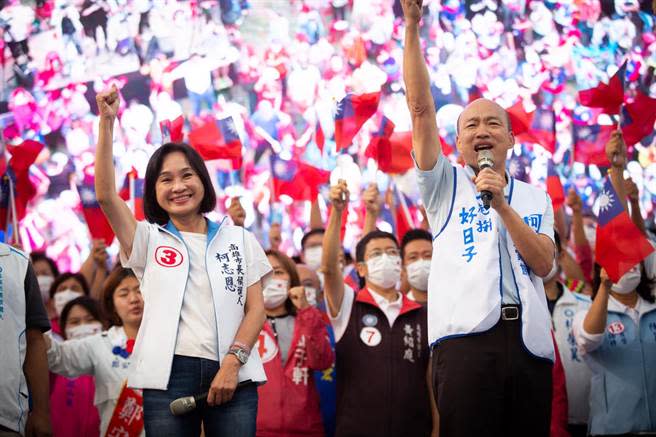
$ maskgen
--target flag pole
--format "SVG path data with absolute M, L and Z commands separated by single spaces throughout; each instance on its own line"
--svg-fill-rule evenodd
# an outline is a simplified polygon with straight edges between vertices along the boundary
M 13 230 L 12 235 L 12 242 L 21 245 L 20 237 L 18 233 L 18 223 L 16 210 L 15 197 L 13 182 L 11 177 L 6 176 L 8 177 L 9 195 L 9 206 L 8 210 L 7 225 L 9 222 L 9 215 L 13 216 L 12 217 L 12 226 Z

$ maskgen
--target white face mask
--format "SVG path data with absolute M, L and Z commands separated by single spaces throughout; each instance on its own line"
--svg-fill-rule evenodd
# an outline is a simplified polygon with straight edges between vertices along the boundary
M 551 270 L 546 277 L 543 278 L 543 283 L 546 283 L 551 281 L 559 272 L 559 266 L 556 261 L 555 259 L 554 259 Z
M 75 298 L 83 296 L 83 293 L 75 291 L 71 289 L 67 289 L 56 292 L 54 295 L 54 304 L 56 313 L 59 318 L 63 309 L 66 304 Z
M 43 302 L 46 303 L 49 299 L 49 293 L 51 286 L 54 281 L 54 277 L 47 275 L 38 275 L 37 280 L 42 298 Z
M 431 260 L 423 259 L 419 259 L 406 266 L 407 275 L 409 284 L 415 289 L 421 291 L 427 291 L 429 275 L 430 272 Z
M 640 268 L 635 267 L 623 275 L 618 282 L 612 285 L 611 290 L 619 294 L 628 294 L 634 291 L 637 287 L 640 282 L 641 278 L 641 273 Z
M 311 270 L 317 271 L 321 267 L 322 257 L 322 246 L 316 246 L 305 249 L 304 253 L 304 257 L 305 263 Z
M 314 287 L 309 286 L 305 286 L 304 288 L 305 290 L 306 298 L 308 302 L 311 306 L 316 306 L 317 304 L 317 289 Z
M 287 280 L 275 279 L 269 279 L 266 283 L 263 289 L 263 293 L 264 305 L 266 309 L 273 309 L 283 304 L 288 296 L 288 291 L 289 283 Z
M 392 288 L 399 282 L 401 269 L 401 261 L 399 256 L 390 256 L 386 254 L 381 254 L 383 255 L 369 259 L 366 263 L 368 270 L 367 278 L 369 282 L 382 288 Z
M 73 339 L 81 338 L 96 334 L 102 331 L 102 324 L 99 322 L 93 322 L 71 327 L 66 329 L 66 336 L 68 340 Z

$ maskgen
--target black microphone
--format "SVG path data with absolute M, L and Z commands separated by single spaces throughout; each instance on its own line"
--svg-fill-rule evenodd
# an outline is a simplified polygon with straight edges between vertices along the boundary
M 479 150 L 478 154 L 477 163 L 480 171 L 486 168 L 493 168 L 494 162 L 492 151 L 489 149 Z M 486 190 L 481 190 L 481 199 L 483 203 L 485 209 L 490 209 L 490 203 L 493 197 L 493 195 L 490 191 Z
M 204 391 L 206 392 L 191 396 L 181 397 L 171 402 L 169 406 L 171 412 L 174 416 L 178 416 L 186 414 L 201 406 L 206 405 L 209 391 Z M 253 382 L 249 379 L 244 381 L 239 382 L 236 389 L 239 389 Z
M 183 415 L 192 411 L 199 406 L 206 404 L 208 394 L 208 390 L 206 392 L 192 396 L 183 397 L 176 399 L 170 403 L 170 409 L 171 413 L 175 416 Z

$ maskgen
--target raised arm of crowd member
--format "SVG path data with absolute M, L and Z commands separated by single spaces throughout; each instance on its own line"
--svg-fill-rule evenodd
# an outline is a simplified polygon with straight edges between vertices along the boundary
M 319 229 L 324 228 L 325 225 L 322 218 L 320 209 L 319 207 L 318 198 L 311 202 L 310 217 L 310 229 Z
M 566 204 L 572 211 L 571 235 L 577 265 L 581 270 L 586 282 L 592 283 L 593 259 L 592 249 L 585 234 L 582 214 L 583 204 L 580 197 L 573 187 L 568 192 L 566 200 Z M 565 266 L 562 267 L 566 275 L 569 274 L 565 270 Z
M 401 0 L 406 27 L 405 32 L 405 43 L 403 57 L 403 74 L 406 90 L 406 98 L 412 121 L 413 148 L 418 166 L 421 170 L 427 171 L 433 168 L 441 155 L 441 150 L 436 119 L 436 111 L 430 90 L 430 80 L 425 60 L 421 48 L 419 29 L 419 25 L 422 15 L 422 6 L 423 0 Z
M 113 162 L 113 130 L 119 106 L 119 97 L 117 88 L 113 86 L 111 90 L 102 92 L 96 95 L 96 100 L 100 116 L 98 144 L 96 149 L 95 172 L 95 186 L 96 198 L 116 235 L 125 254 L 129 258 L 132 248 L 132 242 L 134 238 L 137 222 L 124 200 L 119 197 L 116 190 L 115 175 L 115 170 Z
M 374 183 L 370 183 L 366 190 L 363 192 L 362 197 L 365 207 L 365 215 L 363 231 L 363 236 L 376 229 L 376 224 L 382 205 L 382 203 L 377 185 Z
M 107 265 L 108 257 L 104 241 L 100 239 L 94 239 L 92 242 L 92 246 L 89 255 L 80 268 L 80 273 L 84 276 L 88 283 L 90 288 L 90 296 L 97 300 L 101 300 L 104 283 L 108 275 Z
M 233 222 L 235 226 L 243 227 L 245 221 L 246 213 L 240 202 L 239 197 L 233 197 L 230 204 L 227 212 Z
M 601 269 L 600 278 L 601 276 L 601 281 L 598 290 L 584 319 L 582 327 L 585 332 L 592 335 L 605 333 L 606 328 L 606 324 L 608 312 L 608 304 L 612 282 L 606 273 L 605 269 Z M 585 345 L 581 346 L 585 349 Z
M 627 196 L 630 207 L 631 218 L 634 224 L 639 228 L 642 233 L 646 235 L 646 229 L 644 219 L 641 212 L 640 206 L 639 195 L 639 191 L 638 187 L 635 183 L 631 178 L 624 179 L 624 186 L 625 192 Z
M 340 179 L 337 185 L 330 187 L 329 199 L 333 207 L 328 221 L 328 225 L 325 232 L 323 240 L 322 261 L 322 269 L 324 276 L 324 295 L 327 301 L 330 314 L 333 317 L 337 317 L 339 313 L 344 295 L 344 281 L 339 263 L 339 255 L 342 250 L 340 236 L 343 209 L 347 207 L 349 198 L 349 194 L 345 179 Z
M 623 172 L 627 162 L 627 158 L 626 145 L 620 130 L 617 130 L 612 133 L 610 138 L 605 147 L 606 156 L 612 165 L 608 170 L 608 175 L 615 190 L 626 211 L 628 212 L 628 207 L 626 198 L 626 194 L 624 186 Z

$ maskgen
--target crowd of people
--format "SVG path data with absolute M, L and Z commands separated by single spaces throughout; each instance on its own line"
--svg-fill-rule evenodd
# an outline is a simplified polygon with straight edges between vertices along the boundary
M 595 230 L 607 172 L 622 206 L 645 238 L 654 239 L 654 133 L 629 146 L 615 132 L 604 146 L 610 169 L 575 161 L 574 124 L 612 124 L 612 118 L 580 104 L 575 92 L 608 80 L 627 59 L 627 94 L 643 87 L 655 95 L 656 41 L 652 4 L 638 1 L 449 1 L 413 0 L 297 0 L 284 3 L 292 11 L 269 10 L 264 42 L 242 33 L 252 11 L 247 1 L 45 1 L 34 4 L 9 0 L 0 11 L 3 34 L 15 73 L 2 135 L 9 145 L 33 138 L 47 145 L 29 170 L 37 191 L 17 229 L 17 248 L 0 243 L 0 341 L 9 347 L 0 358 L 4 377 L 0 385 L 0 436 L 18 434 L 68 436 L 162 436 L 423 435 L 610 435 L 656 432 L 656 304 L 656 255 L 650 255 L 615 282 L 595 261 Z M 243 147 L 239 169 L 226 160 L 206 161 L 190 146 L 167 142 L 159 124 L 184 114 L 187 132 L 207 121 L 232 116 Z M 364 153 L 384 114 L 400 132 L 413 131 L 414 167 L 400 176 L 384 174 Z M 275 193 L 273 163 L 280 158 L 334 171 L 316 198 L 301 202 Z M 345 96 L 381 91 L 379 113 L 366 123 L 346 150 L 335 151 L 334 103 Z M 503 111 L 520 101 L 526 110 L 550 108 L 554 114 L 555 150 L 515 140 Z M 84 177 L 95 174 L 94 194 L 116 236 L 114 243 L 91 239 L 80 210 Z M 81 80 L 87 60 L 109 53 L 138 59 L 136 75 Z M 144 179 L 143 220 L 138 221 L 116 190 L 131 170 Z M 43 66 L 34 67 L 29 40 L 48 30 L 56 33 L 56 44 Z M 558 209 L 543 192 L 550 162 L 568 195 Z M 495 143 L 495 171 L 477 171 L 475 152 L 487 142 Z M 170 413 L 170 402 L 192 395 L 197 408 L 180 416 Z M 489 210 L 469 202 L 481 189 L 495 193 Z M 413 206 L 405 217 L 409 230 L 398 221 L 394 196 Z M 148 87 L 141 97 L 129 88 L 134 79 Z M 181 45 L 175 31 L 193 36 Z M 455 149 L 444 156 L 439 141 Z M 486 272 L 502 276 L 485 284 Z M 95 102 L 89 100 L 88 86 L 95 87 Z M 524 217 L 540 215 L 536 224 Z

